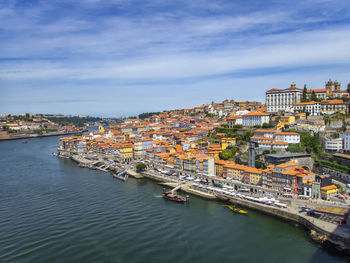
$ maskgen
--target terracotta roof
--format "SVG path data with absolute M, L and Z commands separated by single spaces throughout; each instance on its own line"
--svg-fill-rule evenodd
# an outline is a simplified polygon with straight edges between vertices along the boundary
M 318 93 L 323 92 L 327 92 L 327 89 L 311 89 L 307 90 L 308 93 L 312 93 L 313 92 Z
M 302 102 L 294 104 L 294 105 L 298 106 L 303 105 L 313 105 L 318 103 L 320 102 L 311 101 L 309 102 Z
M 281 89 L 276 89 L 274 88 L 269 90 L 266 92 L 275 91 L 281 91 Z
M 322 100 L 322 103 L 335 104 L 343 104 L 344 103 L 343 100 Z
M 243 116 L 239 115 L 232 115 L 227 118 L 228 120 L 233 119 L 241 118 Z
M 282 135 L 300 135 L 298 133 L 292 132 L 278 132 L 275 134 Z
M 273 140 L 273 138 L 265 137 L 254 136 L 252 137 L 251 138 L 251 139 L 262 140 Z
M 274 145 L 288 145 L 288 143 L 286 142 L 273 142 Z
M 333 190 L 337 189 L 337 186 L 333 185 L 327 185 L 329 186 L 322 187 L 321 190 L 327 190 L 325 191 L 329 190 Z
M 248 113 L 245 115 L 242 116 L 268 116 L 270 115 L 262 112 L 249 112 L 251 113 Z
M 301 91 L 304 89 L 297 88 L 292 86 L 286 89 L 287 90 L 301 90 Z

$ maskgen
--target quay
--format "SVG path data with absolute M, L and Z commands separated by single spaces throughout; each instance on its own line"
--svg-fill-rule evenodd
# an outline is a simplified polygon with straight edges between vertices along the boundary
M 209 200 L 227 202 L 257 211 L 266 214 L 284 221 L 299 225 L 309 232 L 311 238 L 315 241 L 326 246 L 331 246 L 342 252 L 350 254 L 350 228 L 344 225 L 340 225 L 322 220 L 302 213 L 298 209 L 298 200 L 294 200 L 278 198 L 289 205 L 285 207 L 277 207 L 248 200 L 249 194 L 244 195 L 243 192 L 238 198 L 224 193 L 219 188 L 213 187 L 209 189 L 198 188 L 197 185 L 190 181 L 183 180 L 177 177 L 160 174 L 155 171 L 146 171 L 138 173 L 127 165 L 123 170 L 119 167 L 111 164 L 107 165 L 105 161 L 101 160 L 90 160 L 78 155 L 74 155 L 70 158 L 77 163 L 86 167 L 98 169 L 98 167 L 105 172 L 109 170 L 114 171 L 120 171 L 112 177 L 125 181 L 124 174 L 130 175 L 136 179 L 145 178 L 158 182 L 159 184 L 173 188 L 182 183 L 180 191 Z M 63 154 L 59 152 L 58 156 L 67 156 L 67 154 Z M 345 208 L 349 208 L 345 205 L 341 206 Z M 338 207 L 342 205 L 333 205 Z
M 24 139 L 39 138 L 44 137 L 59 136 L 68 135 L 77 134 L 81 134 L 87 130 L 82 130 L 84 131 L 79 131 L 64 133 L 66 132 L 50 133 L 44 134 L 38 135 L 40 134 L 35 134 L 20 136 L 14 136 L 6 138 L 0 138 L 0 143 L 1 141 L 16 140 Z

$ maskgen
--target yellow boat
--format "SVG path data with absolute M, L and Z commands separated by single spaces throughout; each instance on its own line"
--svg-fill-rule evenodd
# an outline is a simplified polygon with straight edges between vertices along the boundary
M 227 207 L 232 211 L 236 213 L 242 214 L 246 214 L 249 212 L 233 207 L 235 206 L 229 205 L 223 205 Z

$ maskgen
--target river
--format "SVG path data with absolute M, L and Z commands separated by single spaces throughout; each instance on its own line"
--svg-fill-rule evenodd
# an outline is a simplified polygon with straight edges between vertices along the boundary
M 0 262 L 31 262 L 36 263 L 75 262 L 133 262 L 260 262 L 348 262 L 349 258 L 336 253 L 322 250 L 312 242 L 303 230 L 265 215 L 250 210 L 248 215 L 233 214 L 219 203 L 205 200 L 191 196 L 189 204 L 178 204 L 161 198 L 162 187 L 146 179 L 136 180 L 130 177 L 127 183 L 114 179 L 106 173 L 79 167 L 69 159 L 60 159 L 52 156 L 52 152 L 56 152 L 59 137 L 31 138 L 26 145 L 23 140 L 0 142 Z

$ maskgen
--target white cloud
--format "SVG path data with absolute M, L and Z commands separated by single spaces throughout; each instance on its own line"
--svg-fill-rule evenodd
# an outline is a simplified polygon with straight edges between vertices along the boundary
M 269 69 L 310 67 L 343 65 L 342 70 L 349 68 L 350 51 L 348 47 L 350 42 L 350 31 L 349 22 L 338 23 L 340 15 L 345 19 L 350 17 L 345 8 L 329 8 L 330 2 L 318 3 L 299 3 L 262 8 L 251 8 L 252 11 L 241 12 L 240 4 L 232 7 L 231 2 L 217 3 L 183 1 L 183 7 L 176 10 L 160 11 L 155 8 L 174 2 L 154 1 L 144 4 L 145 14 L 132 14 L 133 2 L 89 0 L 86 5 L 81 5 L 82 9 L 73 9 L 56 16 L 52 3 L 46 2 L 30 8 L 16 9 L 13 5 L 0 9 L 0 36 L 1 40 L 0 59 L 0 80 L 3 84 L 1 90 L 21 86 L 44 88 L 51 83 L 56 93 L 60 91 L 56 83 L 69 82 L 94 82 L 94 86 L 109 92 L 114 88 L 121 90 L 125 84 L 130 88 L 135 88 L 132 84 L 139 84 L 138 90 L 164 84 L 164 89 L 183 91 L 188 88 L 194 94 L 198 88 L 205 87 L 207 93 L 211 94 L 210 87 L 216 87 L 241 85 L 243 79 L 249 83 L 249 87 L 253 90 L 258 77 L 239 77 L 249 72 L 258 76 L 261 71 L 269 77 Z M 120 14 L 97 14 L 103 9 L 118 4 Z M 274 73 L 274 77 L 281 86 L 282 77 L 289 80 L 288 74 Z M 327 75 L 314 70 L 314 74 L 323 80 L 328 79 Z M 324 10 L 319 6 L 326 6 L 329 13 L 321 15 Z M 307 9 L 315 9 L 318 13 L 308 14 Z M 74 89 L 72 84 L 61 89 Z M 161 97 L 169 104 L 171 99 Z M 68 5 L 69 1 L 65 1 L 61 4 Z M 221 94 L 227 94 L 224 88 Z M 79 1 L 71 4 L 79 5 Z M 156 90 L 153 95 L 161 92 Z

